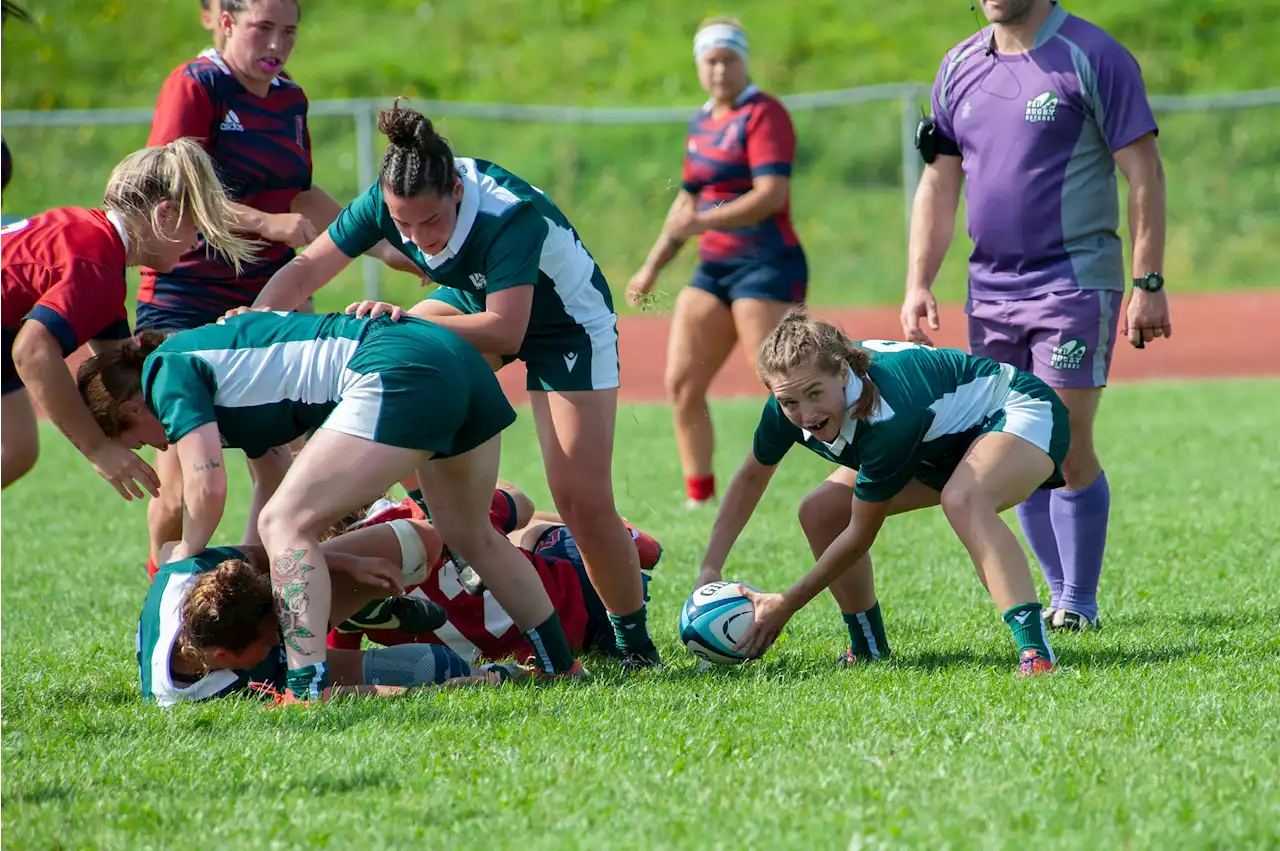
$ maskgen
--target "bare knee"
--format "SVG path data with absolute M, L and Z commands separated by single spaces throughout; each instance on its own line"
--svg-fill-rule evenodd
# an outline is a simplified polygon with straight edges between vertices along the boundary
M 570 475 L 551 483 L 557 508 L 563 522 L 570 527 L 581 528 L 604 522 L 617 517 L 617 513 L 611 489 L 592 481 L 586 477 Z
M 1075 490 L 1086 488 L 1096 480 L 1101 472 L 1101 464 L 1091 439 L 1083 439 L 1077 440 L 1073 438 L 1072 443 L 1061 465 L 1068 489 Z
M 12 440 L 6 441 L 0 451 L 0 463 L 5 486 L 17 480 L 26 475 L 34 466 L 38 459 L 39 449 L 38 438 L 33 435 L 30 439 Z
M 953 481 L 946 486 L 941 493 L 940 504 L 948 521 L 956 532 L 963 537 L 976 527 L 981 518 L 996 514 L 996 508 L 990 496 L 983 491 L 976 483 Z
M 798 508 L 798 518 L 802 529 L 810 542 L 820 539 L 825 541 L 830 539 L 841 530 L 848 526 L 851 512 L 850 495 L 846 489 L 822 485 L 803 497 Z
M 664 376 L 664 382 L 667 396 L 670 403 L 681 408 L 704 403 L 709 383 L 694 370 L 679 364 L 673 366 L 669 366 Z
M 259 535 L 265 544 L 284 536 L 302 536 L 317 539 L 327 530 L 328 524 L 313 512 L 293 502 L 272 498 L 263 507 L 260 512 L 257 526 Z

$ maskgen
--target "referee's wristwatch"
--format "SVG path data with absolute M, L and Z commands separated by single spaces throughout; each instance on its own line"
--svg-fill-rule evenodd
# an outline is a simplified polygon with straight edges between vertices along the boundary
M 1164 277 L 1159 273 L 1147 273 L 1144 277 L 1133 279 L 1133 285 L 1136 289 L 1140 289 L 1149 292 L 1160 292 L 1164 287 Z

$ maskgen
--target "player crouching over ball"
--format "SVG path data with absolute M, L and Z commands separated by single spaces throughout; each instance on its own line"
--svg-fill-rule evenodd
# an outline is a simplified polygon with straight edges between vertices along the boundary
M 1017 641 L 1022 677 L 1046 673 L 1055 667 L 1026 557 L 1012 531 L 997 515 L 1041 488 L 1062 487 L 1061 464 L 1070 441 L 1068 413 L 1052 389 L 1028 372 L 952 349 L 935 349 L 910 343 L 867 340 L 853 344 L 837 326 L 809 319 L 802 309 L 793 310 L 762 344 L 756 361 L 759 376 L 771 392 L 755 434 L 753 449 L 732 481 L 720 507 L 695 588 L 720 579 L 726 558 L 787 451 L 796 443 L 842 466 L 801 502 L 799 517 L 817 564 L 783 595 L 742 590 L 755 607 L 755 621 L 735 648 L 753 658 L 767 651 L 792 615 L 829 586 L 844 615 L 852 643 L 842 663 L 873 661 L 888 656 L 889 648 L 874 588 L 870 549 L 887 516 L 940 504 Z

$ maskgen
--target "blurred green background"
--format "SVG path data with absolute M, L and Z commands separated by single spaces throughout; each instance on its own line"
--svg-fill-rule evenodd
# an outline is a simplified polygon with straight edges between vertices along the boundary
M 691 33 L 708 14 L 736 14 L 751 32 L 753 77 L 764 89 L 782 95 L 884 83 L 931 82 L 944 52 L 981 25 L 963 0 L 907 0 L 877 4 L 815 0 L 790 6 L 755 0 L 720 6 L 661 0 L 474 0 L 464 3 L 347 0 L 341 4 L 304 2 L 300 38 L 287 67 L 313 100 L 404 95 L 421 99 L 602 107 L 687 106 L 691 112 L 702 100 L 691 58 Z M 905 229 L 899 101 L 793 112 L 799 139 L 792 212 L 812 265 L 811 302 L 819 305 L 896 303 L 905 267 Z M 620 292 L 651 246 L 679 180 L 684 124 L 612 126 L 535 124 L 445 117 L 440 126 L 461 154 L 496 160 L 547 191 L 565 211 Z M 1280 242 L 1280 106 L 1242 110 L 1159 114 L 1169 190 L 1168 278 L 1180 291 L 1275 286 L 1268 248 Z M 4 35 L 3 106 L 8 109 L 150 107 L 168 71 L 207 45 L 196 0 L 156 4 L 28 0 L 36 25 L 9 24 Z M 1276 86 L 1280 80 L 1280 0 L 1251 3 L 1177 0 L 1075 0 L 1066 8 L 1105 27 L 1138 57 L 1152 95 L 1214 94 Z M 96 205 L 112 164 L 146 140 L 146 125 L 50 128 L 4 127 L 16 172 L 2 203 L 6 217 L 25 215 L 56 205 Z M 312 117 L 317 182 L 345 203 L 358 192 L 354 123 L 349 117 Z M 937 290 L 944 299 L 962 298 L 968 241 L 961 225 Z M 321 309 L 337 308 L 361 292 L 358 265 L 320 294 Z M 664 276 L 658 303 L 663 308 L 687 279 L 695 252 L 688 250 Z M 411 277 L 382 269 L 383 295 L 405 303 L 422 294 Z

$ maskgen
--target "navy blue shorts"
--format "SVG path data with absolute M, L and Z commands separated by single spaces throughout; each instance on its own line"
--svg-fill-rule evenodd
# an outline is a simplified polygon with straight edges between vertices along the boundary
M 162 306 L 150 303 L 138 302 L 136 312 L 135 333 L 147 330 L 163 333 L 169 333 L 186 330 L 213 323 L 222 317 L 229 308 L 208 308 L 200 306 Z
M 2 328 L 3 340 L 2 388 L 0 386 L 0 395 L 4 395 L 24 389 L 24 385 L 17 373 L 12 354 L 12 350 L 17 333 L 16 329 Z
M 803 251 L 798 250 L 793 252 L 763 255 L 749 258 L 715 261 L 701 261 L 696 270 L 690 285 L 710 293 L 727 305 L 739 299 L 758 299 L 802 304 L 806 296 L 808 275 L 807 261 Z
M 566 526 L 554 526 L 544 532 L 534 547 L 535 554 L 549 559 L 553 558 L 567 561 L 573 565 L 578 576 L 588 617 L 583 650 L 592 650 L 607 656 L 617 656 L 616 637 L 605 606 L 590 580 L 576 542 Z M 648 586 L 651 576 L 641 571 L 645 603 L 649 601 Z

